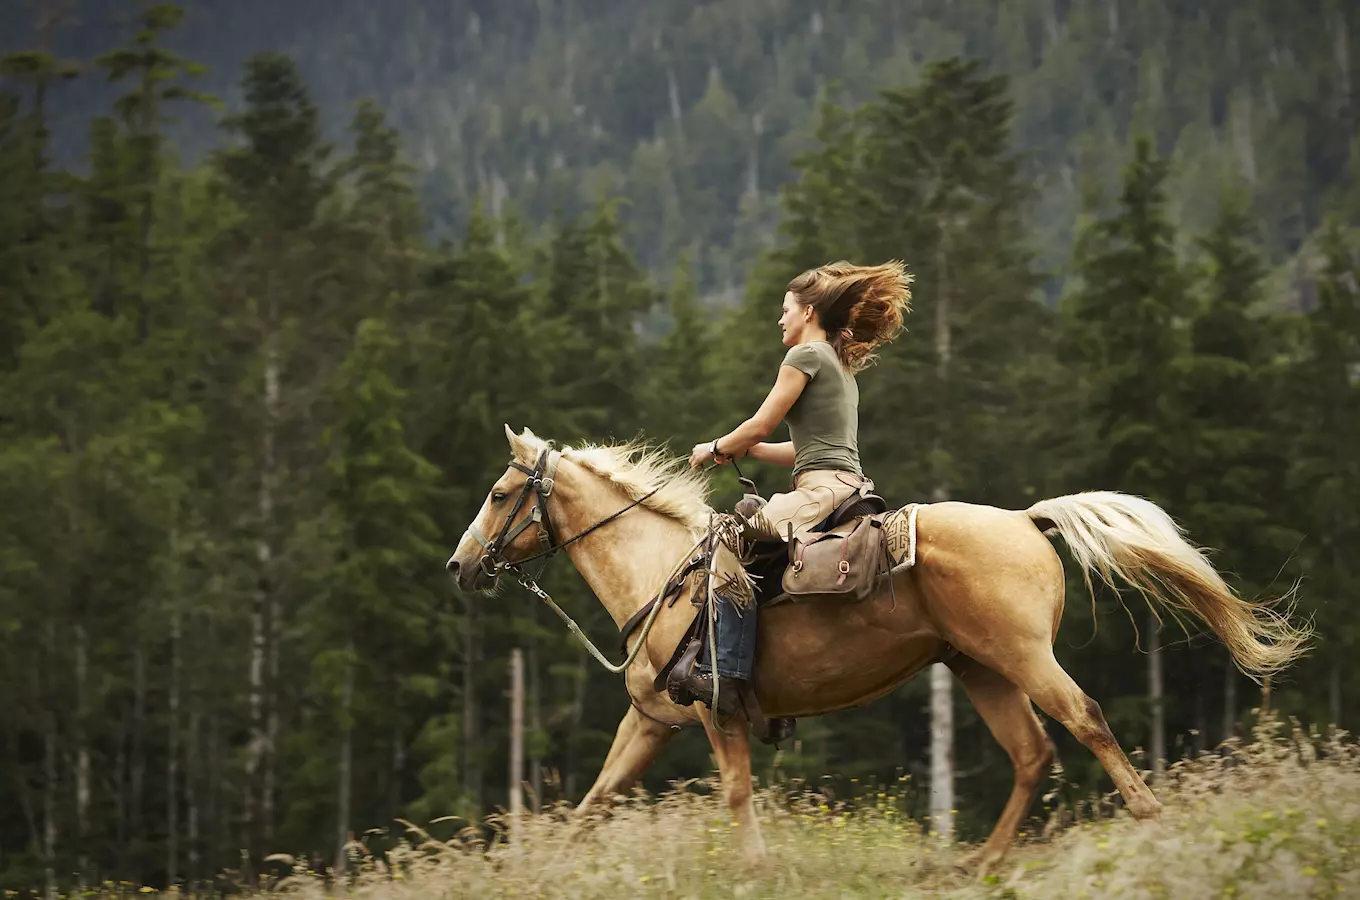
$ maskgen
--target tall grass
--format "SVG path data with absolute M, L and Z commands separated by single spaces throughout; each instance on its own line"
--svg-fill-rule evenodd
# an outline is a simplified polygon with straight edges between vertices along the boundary
M 1160 825 L 1138 825 L 1124 813 L 1058 828 L 1032 828 L 999 868 L 981 880 L 956 868 L 970 847 L 941 845 L 879 795 L 853 807 L 829 805 L 812 795 L 760 794 L 758 807 L 769 854 L 764 864 L 747 867 L 736 849 L 731 820 L 717 798 L 686 788 L 655 799 L 631 797 L 583 836 L 550 814 L 527 818 L 514 842 L 439 842 L 413 831 L 411 841 L 382 861 L 354 846 L 354 872 L 341 880 L 298 868 L 273 888 L 304 898 L 354 897 L 381 900 L 470 897 L 621 898 L 639 896 L 702 898 L 938 897 L 965 898 L 1360 898 L 1360 750 L 1342 735 L 1327 738 L 1266 722 L 1252 740 L 1173 767 L 1157 790 L 1166 808 Z

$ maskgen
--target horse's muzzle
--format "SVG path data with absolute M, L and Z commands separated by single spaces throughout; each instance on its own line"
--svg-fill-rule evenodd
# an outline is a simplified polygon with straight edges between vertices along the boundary
M 459 589 L 465 592 L 470 593 L 489 590 L 495 586 L 497 579 L 495 574 L 488 573 L 480 563 L 476 565 L 463 565 L 455 558 L 451 557 L 446 564 L 446 568 L 454 579 Z

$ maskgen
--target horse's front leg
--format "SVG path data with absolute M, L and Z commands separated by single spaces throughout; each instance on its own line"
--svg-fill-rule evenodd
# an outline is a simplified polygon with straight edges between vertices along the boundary
M 713 748 L 718 766 L 725 799 L 737 826 L 738 842 L 748 862 L 758 862 L 764 858 L 766 850 L 754 808 L 748 723 L 741 714 L 724 724 L 722 732 L 718 731 L 706 706 L 698 705 L 703 725 Z
M 616 732 L 616 736 L 599 775 L 577 809 L 578 816 L 588 813 L 592 807 L 616 795 L 628 792 L 655 760 L 675 733 L 673 729 L 643 716 L 631 705 Z

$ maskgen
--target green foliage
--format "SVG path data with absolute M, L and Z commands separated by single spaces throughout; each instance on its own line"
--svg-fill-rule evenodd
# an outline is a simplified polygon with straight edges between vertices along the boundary
M 340 833 L 455 815 L 472 824 L 505 801 L 506 657 L 519 646 L 529 659 L 530 745 L 544 802 L 579 799 L 598 769 L 628 698 L 517 590 L 475 599 L 454 594 L 441 565 L 507 459 L 503 422 L 568 443 L 643 436 L 682 452 L 749 416 L 775 377 L 777 308 L 790 278 L 830 259 L 904 259 L 917 279 L 908 329 L 862 377 L 861 452 L 880 489 L 898 503 L 944 495 L 1013 508 L 1087 486 L 1137 491 L 1164 502 L 1246 594 L 1272 593 L 1297 574 L 1323 649 L 1272 702 L 1314 720 L 1354 718 L 1357 573 L 1346 551 L 1360 540 L 1360 323 L 1356 245 L 1346 221 L 1317 232 L 1322 210 L 1347 210 L 1354 130 L 1328 25 L 1354 29 L 1335 8 L 1278 13 L 1259 4 L 1072 3 L 868 3 L 850 12 L 781 0 L 763 4 L 590 4 L 576 11 L 410 3 L 401 19 L 347 2 L 331 5 L 297 53 L 252 56 L 221 130 L 208 136 L 166 114 L 188 110 L 216 11 L 143 6 L 133 35 L 98 64 L 129 92 L 96 111 L 55 89 L 74 69 L 46 51 L 9 54 L 0 71 L 17 92 L 0 94 L 0 534 L 0 778 L 17 798 L 0 813 L 0 888 L 74 890 L 81 878 L 199 882 L 280 849 L 328 858 Z M 828 795 L 920 777 L 928 733 L 917 683 L 870 707 L 802 723 L 798 745 L 755 760 L 761 779 L 804 778 Z M 1149 710 L 1131 631 L 1102 594 L 1096 638 L 1090 605 L 1073 592 L 1057 653 L 1131 746 Z M 1227 699 L 1208 676 L 1220 659 L 1198 644 L 1170 649 L 1168 729 L 1185 750 L 1256 702 Z M 1009 791 L 1008 761 L 962 704 L 958 710 L 960 821 L 970 838 L 989 825 Z M 578 576 L 558 561 L 551 590 L 595 638 L 615 627 Z M 694 732 L 680 738 L 645 785 L 703 774 L 710 750 Z M 1063 743 L 1069 794 L 1107 788 L 1085 750 Z M 332 148 L 325 115 L 364 89 L 344 141 Z M 349 34 L 372 34 L 385 59 L 381 76 Z M 921 812 L 924 792 L 904 790 L 904 812 Z M 763 471 L 766 492 L 783 488 L 785 472 Z M 223 94 L 229 69 L 201 79 Z M 272 12 L 283 31 L 301 12 Z

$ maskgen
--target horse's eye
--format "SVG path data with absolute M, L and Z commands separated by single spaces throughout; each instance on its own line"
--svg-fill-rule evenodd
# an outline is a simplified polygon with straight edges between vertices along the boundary
M 506 500 L 507 496 L 504 492 L 494 492 L 492 496 L 492 502 L 498 504 L 503 502 Z

